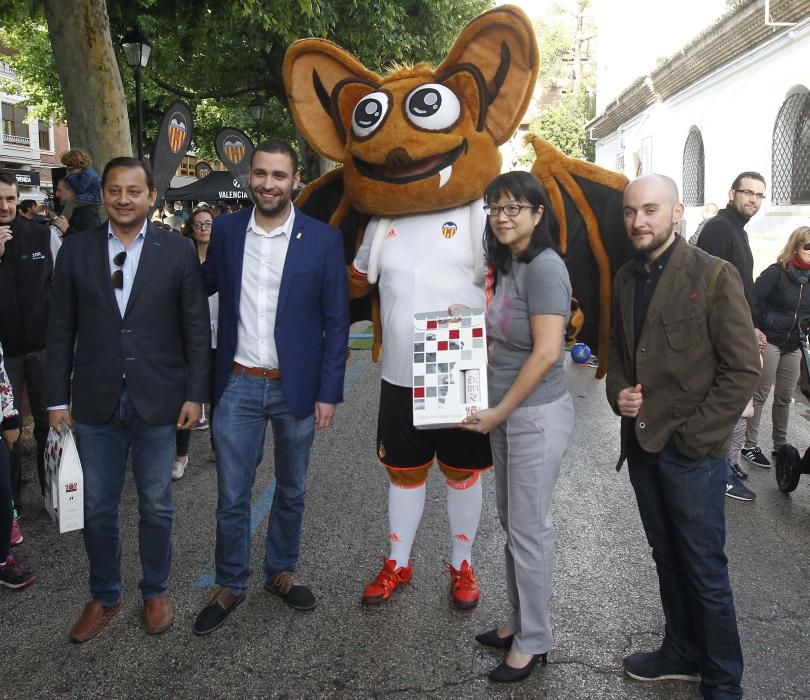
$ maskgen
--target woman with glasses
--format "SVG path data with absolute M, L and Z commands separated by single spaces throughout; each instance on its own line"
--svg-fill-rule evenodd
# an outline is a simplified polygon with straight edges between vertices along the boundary
M 525 172 L 510 172 L 495 179 L 485 191 L 487 222 L 484 237 L 486 255 L 495 277 L 494 296 L 487 311 L 489 408 L 464 420 L 460 428 L 490 434 L 495 471 L 497 508 L 501 524 L 506 534 L 506 581 L 511 613 L 499 627 L 475 637 L 481 644 L 509 651 L 504 661 L 488 675 L 493 682 L 514 682 L 527 678 L 539 660 L 543 665 L 553 644 L 550 611 L 555 535 L 552 519 L 552 496 L 574 424 L 574 411 L 563 369 L 565 333 L 571 306 L 571 286 L 567 270 L 554 245 L 559 228 L 545 192 L 535 177 Z
M 183 235 L 191 239 L 194 243 L 201 264 L 205 261 L 210 242 L 214 215 L 212 209 L 207 206 L 200 206 L 195 208 L 183 226 Z M 176 437 L 176 455 L 172 472 L 172 480 L 178 480 L 182 477 L 187 466 L 191 432 L 190 430 L 178 430 Z M 213 398 L 213 377 L 214 373 L 218 309 L 218 295 L 214 294 L 208 298 L 211 327 L 211 394 Z M 198 429 L 208 429 L 213 419 L 214 407 L 211 403 L 209 410 L 209 418 L 206 422 L 204 411 Z M 211 445 L 213 451 L 213 431 L 210 431 Z
M 753 400 L 754 412 L 748 423 L 742 455 L 752 464 L 768 469 L 772 464 L 762 452 L 758 443 L 759 427 L 764 403 L 773 389 L 772 425 L 773 455 L 785 444 L 790 406 L 800 371 L 800 358 L 798 324 L 801 319 L 810 314 L 810 227 L 802 226 L 792 232 L 774 264 L 765 269 L 755 282 L 752 296 L 755 326 L 766 335 L 767 343 L 763 351 L 763 367 Z

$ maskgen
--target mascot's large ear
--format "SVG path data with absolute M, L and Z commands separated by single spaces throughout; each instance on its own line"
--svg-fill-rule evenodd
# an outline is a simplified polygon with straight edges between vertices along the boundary
M 486 110 L 485 127 L 497 144 L 505 143 L 516 130 L 533 94 L 539 68 L 538 50 L 533 27 L 525 13 L 516 6 L 504 5 L 483 14 L 470 22 L 462 31 L 446 58 L 436 70 L 437 78 L 460 71 L 471 71 L 481 76 L 485 93 L 483 102 Z
M 319 154 L 331 160 L 344 162 L 345 137 L 344 128 L 338 109 L 336 87 L 340 88 L 349 83 L 359 83 L 371 87 L 381 84 L 381 77 L 366 68 L 351 55 L 332 42 L 320 39 L 305 39 L 294 42 L 287 50 L 284 61 L 283 74 L 289 104 L 296 124 L 306 140 Z

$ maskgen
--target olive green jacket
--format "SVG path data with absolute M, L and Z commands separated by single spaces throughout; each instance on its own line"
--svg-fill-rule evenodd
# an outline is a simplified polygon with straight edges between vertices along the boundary
M 657 453 L 672 439 L 675 448 L 684 455 L 696 459 L 707 455 L 725 459 L 733 428 L 753 394 L 761 369 L 761 362 L 750 313 L 739 274 L 733 266 L 679 240 L 664 269 L 648 309 L 637 347 L 634 339 L 633 314 L 635 279 L 632 260 L 619 269 L 614 282 L 614 308 L 606 388 L 608 400 L 618 415 L 617 396 L 622 389 L 641 384 L 643 401 L 636 420 L 622 418 L 621 454 L 616 469 L 625 461 L 629 431 L 634 428 L 639 444 L 646 452 Z

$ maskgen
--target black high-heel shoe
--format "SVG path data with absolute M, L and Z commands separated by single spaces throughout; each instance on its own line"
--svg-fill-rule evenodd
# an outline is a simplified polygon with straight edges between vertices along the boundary
M 505 637 L 500 637 L 497 633 L 497 628 L 475 636 L 475 640 L 484 645 L 498 649 L 506 649 L 511 648 L 512 642 L 514 637 L 514 633 Z
M 506 683 L 523 681 L 530 676 L 538 661 L 540 661 L 542 666 L 547 666 L 547 653 L 535 654 L 527 664 L 521 668 L 515 668 L 508 665 L 505 660 L 498 666 L 490 672 L 488 676 L 489 680 L 493 682 Z

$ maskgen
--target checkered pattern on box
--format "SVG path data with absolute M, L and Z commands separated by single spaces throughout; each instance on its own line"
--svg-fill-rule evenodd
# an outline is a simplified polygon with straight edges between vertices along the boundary
M 473 360 L 472 350 L 485 348 L 484 312 L 480 310 L 468 310 L 452 318 L 446 314 L 431 313 L 417 314 L 415 318 L 415 324 L 413 352 L 413 383 L 414 411 L 427 410 L 444 403 L 449 390 L 462 391 L 462 387 L 455 386 L 455 379 L 452 371 L 458 361 Z
M 44 474 L 46 487 L 45 492 L 46 499 L 51 502 L 56 494 L 56 487 L 59 477 L 59 469 L 65 441 L 61 439 L 62 434 L 50 431 L 48 437 L 44 454 Z M 51 505 L 54 509 L 58 507 L 58 502 Z

